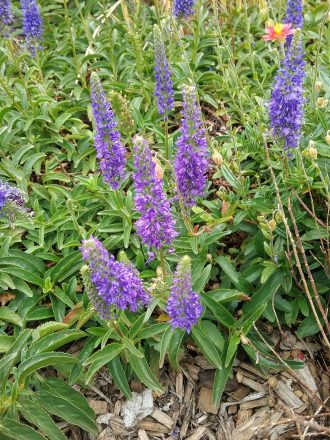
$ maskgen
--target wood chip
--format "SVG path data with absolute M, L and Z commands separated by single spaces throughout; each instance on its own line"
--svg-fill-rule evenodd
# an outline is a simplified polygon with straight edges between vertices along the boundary
M 138 423 L 139 430 L 140 429 L 147 431 L 150 431 L 156 433 L 168 433 L 169 431 L 169 429 L 163 425 L 162 424 L 153 422 L 147 419 L 145 419 Z
M 185 439 L 187 440 L 200 440 L 203 436 L 206 430 L 206 427 L 198 427 L 192 432 L 190 436 Z
M 268 381 L 269 386 L 274 389 L 274 390 L 281 400 L 287 405 L 291 408 L 295 409 L 300 407 L 303 405 L 303 401 L 295 395 L 293 391 L 282 381 L 281 380 L 277 380 L 275 377 L 271 377 Z
M 195 357 L 195 361 L 197 365 L 201 368 L 205 370 L 215 370 L 216 368 L 215 366 L 206 360 L 203 356 L 199 355 Z
M 258 412 L 253 415 L 249 420 L 235 428 L 232 434 L 233 440 L 249 440 L 253 439 L 262 432 L 264 436 L 258 438 L 266 438 L 264 431 L 267 427 L 269 431 L 272 427 L 271 423 L 277 420 L 282 416 L 283 412 L 281 411 L 270 411 L 267 407 Z
M 251 417 L 253 413 L 253 410 L 251 409 L 244 409 L 240 408 L 237 414 L 236 427 L 249 420 Z
M 99 415 L 104 414 L 108 412 L 108 403 L 105 401 L 92 399 L 88 399 L 89 406 L 93 409 L 96 415 Z
M 138 434 L 139 439 L 142 440 L 149 440 L 149 438 L 145 430 L 141 429 L 139 429 Z
M 183 375 L 182 373 L 178 373 L 176 377 L 176 393 L 179 398 L 180 402 L 182 402 L 183 396 Z
M 165 426 L 170 430 L 172 429 L 173 425 L 173 421 L 171 417 L 170 417 L 158 409 L 156 407 L 151 415 L 151 417 L 152 417 L 158 422 Z
M 219 406 L 214 405 L 212 401 L 212 391 L 210 388 L 202 387 L 200 391 L 198 403 L 198 408 L 203 411 L 213 414 L 217 414 L 218 412 Z

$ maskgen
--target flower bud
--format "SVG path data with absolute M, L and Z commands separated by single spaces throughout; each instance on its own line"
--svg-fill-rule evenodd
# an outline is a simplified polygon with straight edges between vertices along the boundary
M 325 136 L 325 140 L 328 145 L 330 145 L 330 129 L 327 133 L 326 138 Z
M 315 147 L 315 142 L 311 141 L 309 147 L 307 148 L 303 151 L 303 155 L 307 158 L 312 160 L 316 160 L 317 158 L 318 153 L 316 148 Z
M 323 97 L 319 97 L 316 102 L 317 107 L 320 108 L 326 108 L 328 106 L 329 100 Z
M 207 254 L 207 261 L 210 262 L 212 261 L 212 255 L 211 254 Z
M 269 230 L 273 232 L 276 228 L 277 225 L 275 220 L 273 219 L 269 221 L 268 224 Z
M 218 152 L 214 152 L 212 156 L 212 159 L 214 163 L 218 166 L 221 166 L 223 162 L 223 158 L 221 154 Z
M 323 89 L 323 83 L 321 81 L 317 80 L 315 83 L 315 89 L 318 93 L 319 92 Z
M 163 178 L 164 172 L 162 166 L 160 164 L 159 160 L 157 158 L 153 158 L 152 160 L 155 164 L 155 175 L 158 180 L 161 180 Z

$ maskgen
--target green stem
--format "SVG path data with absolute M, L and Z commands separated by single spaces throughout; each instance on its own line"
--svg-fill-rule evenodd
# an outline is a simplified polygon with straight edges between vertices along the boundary
M 164 283 L 166 279 L 166 270 L 165 259 L 163 249 L 161 249 L 160 252 L 160 261 L 162 272 L 162 276 Z
M 168 124 L 168 117 L 166 113 L 165 118 L 165 123 L 164 127 L 165 135 L 165 155 L 166 161 L 169 161 L 169 141 Z

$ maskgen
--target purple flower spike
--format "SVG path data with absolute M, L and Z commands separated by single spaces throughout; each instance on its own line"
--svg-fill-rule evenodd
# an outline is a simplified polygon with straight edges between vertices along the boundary
M 192 290 L 191 265 L 190 257 L 184 256 L 179 263 L 176 271 L 174 275 L 171 291 L 167 304 L 166 312 L 170 315 L 170 322 L 173 328 L 179 328 L 184 329 L 189 333 L 191 329 L 198 321 L 203 312 L 203 308 L 201 304 L 199 295 Z
M 26 40 L 27 45 L 32 55 L 34 56 L 36 55 L 36 51 L 40 46 L 40 42 L 42 38 L 43 32 L 43 27 L 41 15 L 37 4 L 36 0 L 20 0 L 22 10 L 23 20 L 23 28 Z
M 156 99 L 157 97 L 158 110 L 161 115 L 164 115 L 164 119 L 167 119 L 169 111 L 173 109 L 174 100 L 173 93 L 173 86 L 171 78 L 171 74 L 168 61 L 166 55 L 165 47 L 159 27 L 156 24 L 154 27 L 154 45 L 155 67 L 155 78 L 156 82 L 155 93 Z
M 93 305 L 102 317 L 110 316 L 110 311 L 111 307 L 123 310 L 128 309 L 133 312 L 137 311 L 140 306 L 149 304 L 150 300 L 150 296 L 145 290 L 142 282 L 137 271 L 131 263 L 117 262 L 107 251 L 99 241 L 92 236 L 90 239 L 83 241 L 81 249 L 83 258 L 87 263 L 93 290 L 89 289 L 89 296 Z
M 117 129 L 117 124 L 115 116 L 107 99 L 100 81 L 96 73 L 92 73 L 91 80 L 91 97 L 93 114 L 96 126 L 95 145 L 97 152 L 97 157 L 99 161 L 99 166 L 105 181 L 111 188 L 115 190 L 119 188 L 120 184 L 124 177 L 126 161 L 125 156 L 125 149 L 121 142 L 121 137 Z
M 6 35 L 8 31 L 8 29 L 12 22 L 12 17 L 11 4 L 10 0 L 1 0 L 0 3 L 0 34 Z
M 304 69 L 305 63 L 303 59 L 303 55 L 300 30 L 297 30 L 291 44 L 287 49 L 285 57 L 282 61 L 281 65 L 275 78 L 271 100 L 269 105 L 270 123 L 274 135 L 284 141 L 284 150 L 287 151 L 298 147 L 304 115 L 303 107 L 304 103 L 303 90 L 303 83 L 305 75 Z
M 291 23 L 292 27 L 295 28 L 300 28 L 300 30 L 303 26 L 303 4 L 302 0 L 288 0 L 287 3 L 286 11 L 286 15 L 284 19 L 284 23 Z
M 190 208 L 195 204 L 198 197 L 204 194 L 207 181 L 206 175 L 209 153 L 205 130 L 203 126 L 201 111 L 197 102 L 195 86 L 185 86 L 183 93 L 183 115 L 181 131 L 181 135 L 177 142 L 177 152 L 174 163 L 174 167 L 179 194 L 186 208 Z
M 138 135 L 133 139 L 134 153 L 134 165 L 136 170 L 134 174 L 135 196 L 134 198 L 135 206 L 141 215 L 140 219 L 136 223 L 137 232 L 143 243 L 150 249 L 160 250 L 165 245 L 170 245 L 172 241 L 177 235 L 175 228 L 175 222 L 172 216 L 170 205 L 163 191 L 162 179 L 159 179 L 156 174 L 156 166 L 152 159 L 152 154 L 147 142 L 145 139 Z
M 173 15 L 178 18 L 185 17 L 187 17 L 193 14 L 193 9 L 195 2 L 195 0 L 174 0 L 173 11 Z

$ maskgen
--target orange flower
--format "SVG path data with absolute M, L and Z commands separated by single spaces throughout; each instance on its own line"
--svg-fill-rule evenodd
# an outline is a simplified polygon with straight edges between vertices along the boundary
M 284 43 L 287 36 L 290 35 L 294 34 L 295 30 L 296 29 L 292 29 L 292 25 L 288 23 L 289 24 L 285 24 L 275 23 L 276 24 L 266 27 L 265 32 L 266 30 L 266 35 L 262 36 L 265 41 L 279 41 L 282 43 Z

